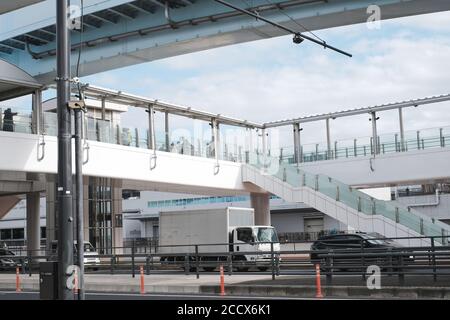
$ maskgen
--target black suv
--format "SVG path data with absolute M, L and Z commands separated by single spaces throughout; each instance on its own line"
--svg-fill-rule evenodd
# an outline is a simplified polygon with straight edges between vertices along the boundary
M 380 266 L 380 267 L 392 265 L 404 264 L 412 262 L 414 258 L 408 252 L 404 247 L 394 241 L 378 237 L 374 235 L 363 233 L 357 233 L 353 234 L 334 234 L 321 237 L 312 244 L 310 256 L 312 264 L 320 263 L 322 267 L 328 263 L 339 269 L 350 269 L 351 266 L 357 267 L 363 264 L 366 266 L 373 264 Z M 331 254 L 327 262 L 327 253 Z

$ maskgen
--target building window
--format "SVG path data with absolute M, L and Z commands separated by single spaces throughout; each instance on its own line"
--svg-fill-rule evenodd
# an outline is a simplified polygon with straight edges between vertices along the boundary
M 24 229 L 22 228 L 18 228 L 16 229 L 12 229 L 12 238 L 15 239 L 24 239 Z
M 40 229 L 41 235 L 41 239 L 46 239 L 46 227 L 41 227 Z
M 12 239 L 11 229 L 3 229 L 1 230 L 0 231 L 0 238 L 3 240 L 7 240 Z

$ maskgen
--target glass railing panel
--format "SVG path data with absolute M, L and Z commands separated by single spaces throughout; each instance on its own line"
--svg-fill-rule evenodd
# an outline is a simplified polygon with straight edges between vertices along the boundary
M 57 136 L 57 113 L 45 112 L 43 114 L 43 123 L 44 129 L 43 127 L 44 134 L 51 136 Z
M 5 125 L 8 129 L 14 129 L 11 131 L 15 132 L 22 133 L 28 133 L 28 134 L 32 133 L 32 123 L 31 114 L 25 114 L 21 113 L 23 114 L 18 114 L 15 116 L 13 121 L 3 121 L 3 126 L 5 129 Z
M 133 136 L 133 130 L 128 128 L 120 128 L 121 130 L 121 145 L 128 146 L 135 146 L 135 144 L 132 144 L 135 142 Z
M 355 195 L 348 186 L 339 186 L 339 201 L 356 210 L 358 210 L 358 204 L 359 200 L 357 196 L 355 196 Z
M 96 120 L 96 128 L 98 131 L 97 136 L 100 142 L 110 143 L 114 143 L 114 133 L 111 122 L 110 121 L 102 120 Z
M 358 210 L 363 213 L 367 215 L 372 215 L 374 211 L 374 203 L 373 199 L 364 198 L 358 197 Z
M 381 215 L 382 215 L 394 221 L 395 221 L 396 217 L 396 208 L 385 201 L 374 199 L 375 207 L 374 214 Z
M 5 131 L 11 132 L 28 133 L 32 133 L 32 129 L 31 112 L 29 108 L 1 106 L 0 111 L 1 125 L 0 130 Z
M 141 148 L 148 149 L 148 130 L 144 128 L 139 128 L 137 129 L 138 133 L 138 147 Z
M 441 236 L 442 234 L 442 228 L 431 222 L 427 221 L 426 220 L 423 224 L 423 230 L 425 235 L 430 236 Z M 440 242 L 441 239 L 436 239 Z
M 97 126 L 97 122 L 95 119 L 91 118 L 87 118 L 86 127 L 87 125 L 87 139 L 93 141 L 99 141 L 98 130 Z
M 286 181 L 288 183 L 294 187 L 300 187 L 302 183 L 302 174 L 298 172 L 296 168 L 290 168 L 287 170 Z
M 331 179 L 322 175 L 318 175 L 318 191 L 323 194 L 333 199 L 337 198 L 337 192 L 338 187 L 332 183 L 331 184 Z
M 442 146 L 444 147 L 446 147 L 450 146 L 450 127 L 443 127 L 445 128 L 441 128 L 439 134 L 440 132 L 440 137 L 442 133 Z
M 304 179 L 305 186 L 309 187 L 310 188 L 315 189 L 316 183 L 316 179 L 315 175 L 304 172 L 301 172 L 305 175 L 301 178 Z
M 399 223 L 419 233 L 420 233 L 420 218 L 407 210 L 403 208 L 399 208 Z

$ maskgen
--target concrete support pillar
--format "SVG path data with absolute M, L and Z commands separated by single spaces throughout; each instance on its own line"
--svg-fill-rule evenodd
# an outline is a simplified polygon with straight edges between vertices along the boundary
M 38 250 L 40 249 L 40 192 L 33 192 L 31 193 L 27 193 L 26 198 L 26 222 L 27 244 L 27 249 L 31 255 L 36 255 Z
M 264 225 L 271 226 L 270 207 L 270 193 L 250 193 L 251 206 L 255 212 L 255 225 Z

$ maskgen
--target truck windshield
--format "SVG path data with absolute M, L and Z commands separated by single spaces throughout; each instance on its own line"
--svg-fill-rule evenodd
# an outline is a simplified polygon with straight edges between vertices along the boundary
M 257 228 L 256 233 L 256 238 L 258 242 L 278 242 L 277 234 L 276 233 L 274 228 Z

